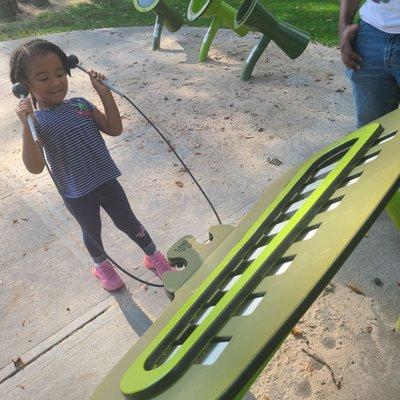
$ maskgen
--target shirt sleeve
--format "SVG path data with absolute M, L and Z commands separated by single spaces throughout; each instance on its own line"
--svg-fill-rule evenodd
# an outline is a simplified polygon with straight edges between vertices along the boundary
M 44 142 L 43 137 L 40 126 L 40 125 L 35 113 L 35 115 L 33 117 L 34 126 L 36 130 L 37 135 L 41 144 L 45 143 Z

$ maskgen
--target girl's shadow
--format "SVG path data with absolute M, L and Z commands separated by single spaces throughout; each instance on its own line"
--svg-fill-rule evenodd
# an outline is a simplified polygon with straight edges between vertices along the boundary
M 143 335 L 152 324 L 151 320 L 141 309 L 133 300 L 126 286 L 117 291 L 110 294 L 115 298 L 118 303 L 127 321 L 139 337 Z

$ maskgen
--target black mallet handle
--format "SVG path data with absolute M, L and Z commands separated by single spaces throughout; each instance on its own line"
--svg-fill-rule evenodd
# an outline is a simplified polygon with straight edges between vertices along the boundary
M 72 54 L 68 56 L 68 66 L 72 69 L 77 68 L 88 74 L 89 74 L 88 70 L 79 63 L 79 59 L 74 55 Z M 125 95 L 117 89 L 111 85 L 109 84 L 107 80 L 101 80 L 100 82 L 110 90 L 122 97 L 125 97 Z

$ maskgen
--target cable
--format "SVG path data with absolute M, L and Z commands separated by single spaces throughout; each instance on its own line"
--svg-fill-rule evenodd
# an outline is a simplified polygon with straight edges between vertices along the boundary
M 217 212 L 212 203 L 202 188 L 185 163 L 168 140 L 143 112 L 125 95 L 122 95 L 122 97 L 128 101 L 146 120 L 156 131 L 161 137 L 169 147 L 175 155 L 179 161 L 191 177 L 194 182 L 197 186 L 207 201 L 214 213 L 220 225 L 222 225 L 221 220 Z
M 181 158 L 167 139 L 155 125 L 126 95 L 112 85 L 106 80 L 100 80 L 100 82 L 110 90 L 117 94 L 129 102 L 146 120 L 156 131 L 169 147 L 175 155 L 184 168 L 189 174 L 207 201 L 214 213 L 217 219 L 219 224 L 222 225 L 221 220 L 212 203 L 206 194 L 187 166 Z M 68 59 L 68 65 L 70 69 L 78 68 L 85 73 L 89 75 L 91 74 L 79 61 L 78 56 L 72 54 L 67 57 Z
M 220 225 L 222 225 L 221 220 L 215 208 L 205 192 L 191 172 L 186 164 L 175 150 L 169 141 L 149 118 L 125 95 L 114 88 L 106 84 L 107 87 L 114 91 L 130 103 L 155 130 L 169 147 L 191 178 L 201 192 L 213 211 Z M 95 241 L 87 231 L 86 235 L 90 238 L 97 248 L 104 252 L 107 257 L 117 268 L 136 281 L 155 287 L 164 287 L 164 285 L 156 284 L 146 281 L 128 272 L 122 267 L 105 252 L 104 248 Z M 45 154 L 37 139 L 33 138 L 41 154 L 47 170 L 61 196 L 62 196 L 61 192 L 56 182 L 46 159 Z M 13 92 L 17 97 L 21 97 L 21 93 L 17 93 L 19 89 L 26 90 L 21 84 L 15 84 L 13 88 Z M 76 58 L 75 65 L 87 73 L 85 69 L 77 65 L 78 61 Z M 32 132 L 35 132 L 34 127 Z M 27 94 L 23 95 L 27 97 Z

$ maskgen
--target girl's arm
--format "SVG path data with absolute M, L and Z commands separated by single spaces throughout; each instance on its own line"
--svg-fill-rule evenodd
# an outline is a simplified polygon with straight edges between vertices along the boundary
M 33 111 L 30 98 L 20 101 L 17 107 L 16 112 L 22 123 L 23 129 L 23 135 L 22 157 L 24 164 L 28 171 L 34 174 L 39 174 L 43 171 L 44 167 L 44 161 L 42 155 L 32 137 L 28 123 L 27 118 L 28 114 L 33 114 Z
M 120 113 L 110 90 L 99 82 L 101 80 L 105 80 L 105 76 L 95 71 L 91 70 L 89 74 L 93 86 L 100 98 L 104 108 L 104 113 L 97 109 L 97 108 L 93 110 L 93 116 L 100 131 L 111 136 L 117 136 L 122 133 L 123 129 Z

